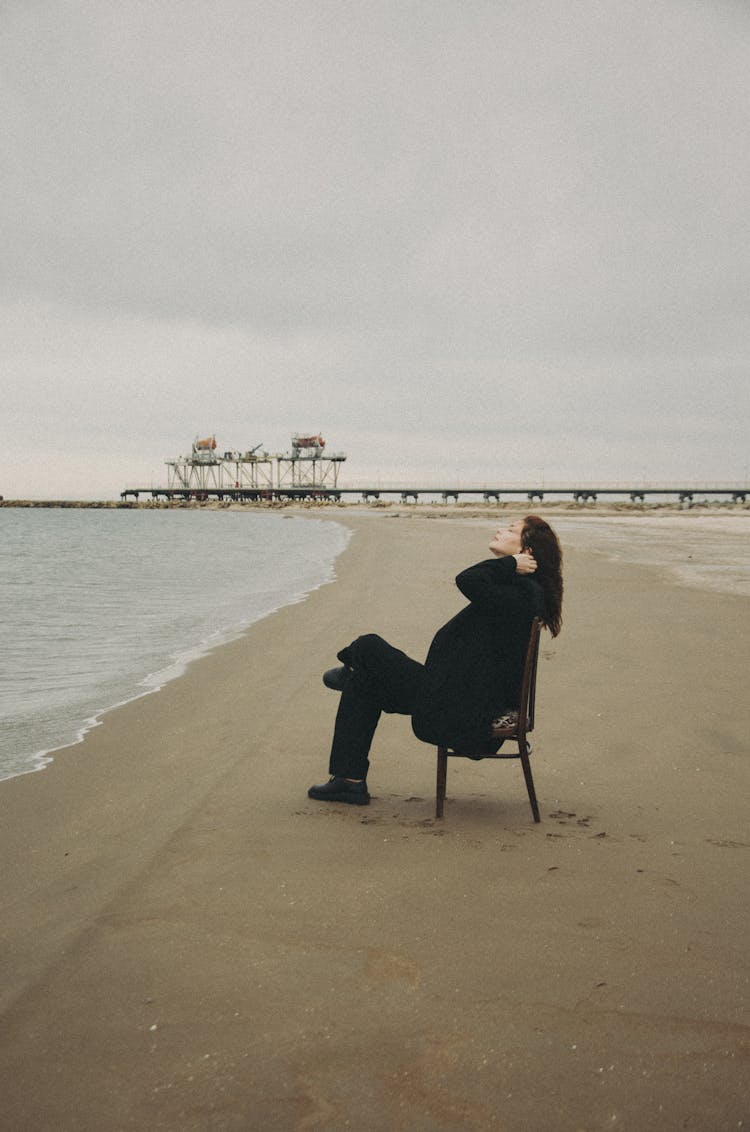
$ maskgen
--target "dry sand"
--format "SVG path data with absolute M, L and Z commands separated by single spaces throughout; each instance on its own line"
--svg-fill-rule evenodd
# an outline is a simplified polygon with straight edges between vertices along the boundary
M 483 526 L 343 512 L 356 534 L 338 564 L 338 580 L 254 626 L 246 636 L 199 661 L 164 690 L 110 713 L 81 745 L 59 754 L 46 771 L 0 784 L 0 848 L 3 864 L 0 1127 L 19 1130 L 322 1130 L 572 1132 L 606 1129 L 717 1132 L 750 1124 L 748 1097 L 747 931 L 748 599 L 678 586 L 663 572 L 610 561 L 580 545 L 567 551 L 565 625 L 560 639 L 543 643 L 534 770 L 544 820 L 533 825 L 518 763 L 451 761 L 445 821 L 433 818 L 435 756 L 401 717 L 384 717 L 373 751 L 369 809 L 317 805 L 306 798 L 307 785 L 324 779 L 336 697 L 319 683 L 338 647 L 359 632 L 376 631 L 420 657 L 434 632 L 463 602 L 451 579 L 465 565 L 487 555 Z

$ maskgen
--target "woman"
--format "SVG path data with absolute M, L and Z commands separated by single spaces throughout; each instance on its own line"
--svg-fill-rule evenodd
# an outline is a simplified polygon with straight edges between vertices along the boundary
M 341 692 L 329 764 L 330 781 L 310 788 L 308 796 L 317 800 L 367 805 L 370 799 L 366 784 L 369 750 L 381 711 L 411 715 L 413 732 L 423 741 L 476 752 L 497 750 L 499 745 L 492 737 L 492 720 L 518 707 L 523 665 L 533 617 L 539 617 L 554 637 L 561 631 L 562 553 L 556 535 L 545 521 L 534 515 L 497 530 L 489 545 L 493 557 L 459 573 L 455 583 L 470 603 L 436 633 L 423 666 L 373 633 L 358 638 L 337 654 L 344 666 L 324 673 L 324 684 Z

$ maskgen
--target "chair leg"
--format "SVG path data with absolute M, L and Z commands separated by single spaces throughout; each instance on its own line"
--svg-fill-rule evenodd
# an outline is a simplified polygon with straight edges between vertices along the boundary
M 531 769 L 529 757 L 529 746 L 527 741 L 519 742 L 519 752 L 528 794 L 534 820 L 536 823 L 540 822 L 540 817 L 539 810 Z
M 436 818 L 442 818 L 446 793 L 447 773 L 447 766 L 448 758 L 446 749 L 438 746 L 437 756 L 436 808 L 435 813 Z

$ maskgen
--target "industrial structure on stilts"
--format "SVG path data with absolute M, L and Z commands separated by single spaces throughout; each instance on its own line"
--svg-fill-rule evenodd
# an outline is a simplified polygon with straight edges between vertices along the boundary
M 219 453 L 215 436 L 194 440 L 190 454 L 167 460 L 168 482 L 166 487 L 129 489 L 121 494 L 138 496 L 142 492 L 157 497 L 204 500 L 210 498 L 265 500 L 281 497 L 296 499 L 339 498 L 337 489 L 339 470 L 346 457 L 344 453 L 325 452 L 326 442 L 320 434 L 296 434 L 291 437 L 291 452 L 270 454 L 260 444 L 246 451 L 229 450 Z

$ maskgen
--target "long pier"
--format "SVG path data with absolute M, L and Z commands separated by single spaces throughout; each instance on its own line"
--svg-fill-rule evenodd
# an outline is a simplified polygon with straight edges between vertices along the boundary
M 417 503 L 423 497 L 436 497 L 445 502 L 478 497 L 485 502 L 499 502 L 505 496 L 524 496 L 530 503 L 554 496 L 571 498 L 576 502 L 594 502 L 601 497 L 627 497 L 633 502 L 643 502 L 652 497 L 676 498 L 682 504 L 692 504 L 696 497 L 722 499 L 745 503 L 750 492 L 750 486 L 725 484 L 699 484 L 578 486 L 574 485 L 538 486 L 377 486 L 373 487 L 279 486 L 253 487 L 208 486 L 197 489 L 184 486 L 154 487 L 129 487 L 120 493 L 122 501 L 132 498 L 138 502 L 141 495 L 157 499 L 185 501 L 215 499 L 242 502 L 270 502 L 276 500 L 291 500 L 340 501 L 345 497 L 357 497 L 365 503 L 386 497 L 395 497 L 403 503 Z

